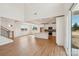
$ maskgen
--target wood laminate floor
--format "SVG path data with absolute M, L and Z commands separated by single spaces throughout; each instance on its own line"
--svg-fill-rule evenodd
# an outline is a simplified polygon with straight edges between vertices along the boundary
M 63 47 L 59 46 L 56 45 L 56 38 L 55 37 L 51 37 L 47 40 L 45 39 L 41 39 L 35 38 L 35 39 L 31 37 L 30 39 L 28 36 L 24 36 L 22 37 L 16 38 L 13 43 L 8 44 L 3 46 L 0 46 L 0 56 L 65 56 L 66 55 L 65 51 Z

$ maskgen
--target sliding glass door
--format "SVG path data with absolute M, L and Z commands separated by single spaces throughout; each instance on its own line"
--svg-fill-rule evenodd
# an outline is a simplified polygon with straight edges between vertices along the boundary
M 72 55 L 75 56 L 79 56 L 79 4 L 77 4 L 72 11 L 72 45 L 71 43 L 72 47 L 72 51 L 71 49 L 72 52 Z

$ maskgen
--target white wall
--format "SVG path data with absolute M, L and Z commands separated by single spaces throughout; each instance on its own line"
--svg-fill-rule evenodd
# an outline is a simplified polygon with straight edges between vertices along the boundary
M 18 37 L 19 36 L 31 34 L 40 33 L 40 26 L 37 24 L 26 23 L 22 23 L 18 22 L 14 24 L 18 25 L 14 28 L 16 28 L 15 31 L 15 36 Z M 19 30 L 21 29 L 21 26 L 25 26 L 27 29 L 27 31 L 23 31 Z M 37 27 L 37 30 L 32 30 L 32 27 L 35 26 Z
M 8 29 L 12 31 L 14 31 L 15 37 L 16 37 L 29 34 L 40 33 L 40 27 L 42 27 L 42 25 L 41 24 L 37 24 L 27 23 L 21 22 L 17 22 L 11 19 L 5 18 L 0 18 L 1 20 L 1 26 L 3 26 Z M 27 28 L 27 31 L 21 31 L 21 29 L 23 26 Z M 32 30 L 32 26 L 36 26 L 37 28 L 37 30 Z M 9 25 L 14 25 L 11 27 L 9 27 Z
M 27 24 L 29 23 L 16 22 L 15 21 L 15 25 L 18 25 L 14 27 L 16 28 L 15 29 L 14 32 L 15 30 L 15 35 L 16 37 L 29 34 L 31 33 L 31 25 Z M 21 31 L 21 28 L 23 27 L 27 28 L 27 31 Z
M 1 4 L 0 2 L 0 17 L 4 17 L 13 19 L 18 20 L 22 20 L 20 21 L 24 20 L 24 4 L 18 3 L 19 4 L 15 3 L 3 3 Z
M 71 11 L 70 11 L 65 15 L 66 25 L 66 37 L 65 44 L 64 44 L 67 54 L 67 55 L 71 55 Z
M 65 13 L 65 22 L 66 32 L 65 33 L 66 37 L 64 41 L 64 47 L 66 51 L 67 55 L 71 55 L 71 13 L 69 9 L 71 8 L 72 4 L 73 3 L 68 3 L 70 4 L 65 4 L 65 6 L 64 7 L 66 12 Z
M 56 41 L 57 45 L 62 46 L 64 46 L 65 34 L 65 27 L 64 23 L 65 23 L 64 17 L 59 17 L 57 18 L 56 19 Z
M 56 41 L 58 45 L 63 46 L 64 46 L 64 47 L 66 51 L 67 55 L 71 55 L 71 12 L 68 11 L 68 13 L 66 13 L 64 18 L 61 17 L 57 18 L 56 19 Z

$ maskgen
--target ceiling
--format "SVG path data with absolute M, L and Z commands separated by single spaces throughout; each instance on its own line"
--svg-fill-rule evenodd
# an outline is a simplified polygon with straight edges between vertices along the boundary
M 25 10 L 25 19 L 23 19 L 27 22 L 41 23 L 45 23 L 53 21 L 51 22 L 56 22 L 52 20 L 55 20 L 55 18 L 52 18 L 59 15 L 63 15 L 64 13 L 64 4 L 62 3 L 26 3 L 28 4 L 24 4 Z
M 73 15 L 79 15 L 79 4 L 77 4 L 72 11 L 73 13 Z
M 79 3 L 77 3 L 73 9 L 73 11 L 78 10 L 79 10 Z
M 65 13 L 65 5 L 64 7 L 65 3 L 9 3 L 11 4 L 7 3 L 3 3 L 5 4 L 0 4 L 0 16 L 9 18 L 14 19 L 18 20 L 16 19 L 26 22 L 40 23 L 45 23 L 50 22 L 48 23 L 55 22 L 54 20 L 56 19 L 54 18 L 55 16 L 64 15 Z M 68 6 L 67 5 L 69 4 L 66 3 L 67 8 Z
M 64 12 L 64 7 L 63 9 L 64 5 L 65 4 L 59 3 L 34 3 L 36 4 L 32 3 L 28 3 L 30 4 L 25 4 L 25 15 L 26 15 L 25 19 L 30 20 L 30 19 L 34 19 L 45 18 L 52 17 L 63 14 Z

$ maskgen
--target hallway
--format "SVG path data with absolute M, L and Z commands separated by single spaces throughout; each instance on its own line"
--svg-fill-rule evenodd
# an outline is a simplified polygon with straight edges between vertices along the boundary
M 54 40 L 57 38 L 53 37 L 52 37 L 48 40 L 35 38 L 35 39 L 32 37 L 25 36 L 17 38 L 16 38 L 14 42 L 3 46 L 0 46 L 0 55 L 5 56 L 65 56 L 66 54 L 64 48 L 56 45 L 56 41 Z

